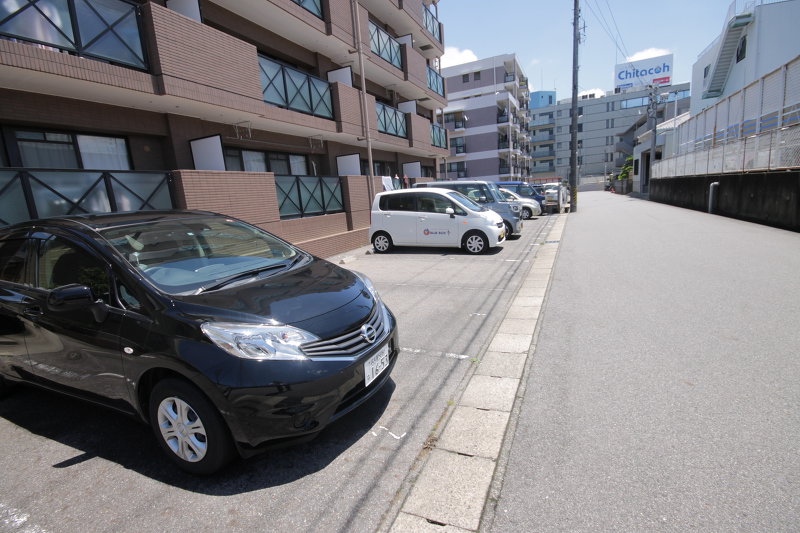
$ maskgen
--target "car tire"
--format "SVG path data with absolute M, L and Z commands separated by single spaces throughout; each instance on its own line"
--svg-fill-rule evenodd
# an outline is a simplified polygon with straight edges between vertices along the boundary
M 209 475 L 219 470 L 232 459 L 234 450 L 230 434 L 218 410 L 207 397 L 194 386 L 182 380 L 169 378 L 158 382 L 153 389 L 150 397 L 149 408 L 150 424 L 161 447 L 170 459 L 182 469 L 192 474 L 201 475 Z
M 526 207 L 522 209 L 522 218 L 526 220 L 532 219 L 533 215 L 532 210 Z
M 384 253 L 388 253 L 393 247 L 393 243 L 391 238 L 389 234 L 385 232 L 377 232 L 372 238 L 372 242 L 375 252 L 380 254 Z
M 487 237 L 482 233 L 477 231 L 469 233 L 464 237 L 463 246 L 464 250 L 468 253 L 474 255 L 482 254 L 487 252 L 489 248 L 489 243 Z
M 11 391 L 14 385 L 1 376 L 0 377 L 0 398 L 6 397 Z
M 513 229 L 510 223 L 506 221 L 504 221 L 505 230 L 506 236 L 506 238 L 510 238 L 513 232 Z

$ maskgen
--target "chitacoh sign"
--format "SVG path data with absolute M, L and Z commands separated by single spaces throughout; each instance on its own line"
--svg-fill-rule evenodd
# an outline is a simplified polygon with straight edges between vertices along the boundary
M 661 56 L 616 65 L 615 72 L 615 87 L 621 89 L 633 87 L 645 87 L 649 85 L 654 85 L 658 86 L 671 85 L 673 65 L 673 54 Z

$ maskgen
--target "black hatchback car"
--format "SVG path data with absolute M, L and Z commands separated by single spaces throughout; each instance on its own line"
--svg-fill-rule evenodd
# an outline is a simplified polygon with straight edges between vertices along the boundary
M 398 354 L 396 320 L 367 278 L 310 255 L 259 228 L 226 216 L 203 212 L 146 212 L 43 219 L 0 229 L 0 392 L 19 380 L 114 407 L 149 422 L 166 454 L 186 471 L 201 474 L 215 472 L 236 454 L 249 456 L 273 444 L 308 438 L 370 397 L 387 381 Z

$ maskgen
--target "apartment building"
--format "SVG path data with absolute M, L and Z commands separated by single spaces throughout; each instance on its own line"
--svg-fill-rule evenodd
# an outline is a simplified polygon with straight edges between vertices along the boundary
M 445 46 L 436 0 L 423 0 L 42 0 L 27 2 L 3 2 L 0 11 L 0 225 L 33 217 L 89 212 L 178 207 L 215 210 L 237 216 L 322 254 L 366 243 L 370 197 L 382 183 L 365 176 L 434 176 L 438 158 L 448 156 L 446 132 L 433 119 L 446 104 L 444 81 L 436 66 Z
M 444 123 L 450 137 L 450 155 L 439 170 L 439 178 L 444 179 L 460 179 L 505 180 L 527 178 L 530 174 L 530 135 L 526 114 L 530 97 L 527 79 L 514 54 L 507 54 L 441 69 L 448 88 L 448 104 L 444 111 Z
M 580 95 L 578 105 L 578 176 L 601 176 L 620 170 L 627 157 L 633 153 L 633 142 L 630 136 L 626 137 L 625 132 L 646 114 L 650 100 L 649 88 L 640 86 L 601 94 Z M 532 150 L 532 176 L 535 181 L 548 181 L 554 178 L 567 179 L 569 175 L 571 134 L 571 116 L 572 98 L 558 101 L 554 104 L 530 109 L 529 116 Z M 661 116 L 679 114 L 689 110 L 689 82 L 659 88 L 662 101 Z

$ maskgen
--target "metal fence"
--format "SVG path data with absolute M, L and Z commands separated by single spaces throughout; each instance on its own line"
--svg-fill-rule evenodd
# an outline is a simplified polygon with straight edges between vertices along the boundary
M 338 177 L 296 176 L 275 176 L 278 203 L 281 220 L 344 212 L 341 179 Z
M 120 212 L 174 208 L 171 173 L 161 172 L 58 170 L 1 169 L 0 174 L 0 225 L 8 225 L 27 220 L 45 217 L 91 213 Z
M 764 170 L 774 170 L 800 167 L 800 56 L 789 63 L 723 99 L 678 126 L 664 150 L 663 159 L 653 165 L 653 178 Z
M 333 108 L 330 83 L 293 68 L 281 64 L 264 56 L 259 56 L 259 62 L 261 77 L 263 98 L 265 102 L 295 111 L 329 119 L 333 119 Z

